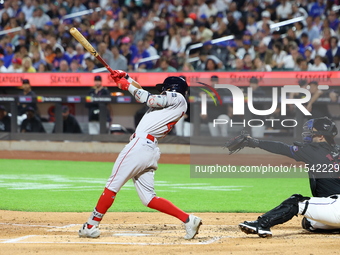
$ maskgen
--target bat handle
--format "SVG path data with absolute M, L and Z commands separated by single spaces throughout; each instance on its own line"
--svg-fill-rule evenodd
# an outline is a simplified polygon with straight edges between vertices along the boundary
M 110 73 L 113 74 L 114 74 L 114 72 L 111 68 L 111 67 L 107 65 L 108 66 L 105 66 Z
M 111 68 L 106 62 L 99 54 L 96 58 L 101 62 L 108 71 L 112 74 L 114 74 L 114 72 Z

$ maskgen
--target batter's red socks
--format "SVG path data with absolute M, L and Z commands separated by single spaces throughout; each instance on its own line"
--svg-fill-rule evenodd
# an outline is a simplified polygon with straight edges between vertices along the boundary
M 187 222 L 189 215 L 174 205 L 174 204 L 167 200 L 163 198 L 159 197 L 155 197 L 149 202 L 148 206 L 149 208 L 157 210 L 164 213 L 168 214 L 177 218 L 183 222 Z
M 94 225 L 99 225 L 99 223 L 102 219 L 104 215 L 107 211 L 112 205 L 114 201 L 116 194 L 116 193 L 106 188 L 105 187 L 104 191 L 100 197 L 95 208 L 90 217 L 87 223 L 88 223 L 88 227 L 90 228 Z

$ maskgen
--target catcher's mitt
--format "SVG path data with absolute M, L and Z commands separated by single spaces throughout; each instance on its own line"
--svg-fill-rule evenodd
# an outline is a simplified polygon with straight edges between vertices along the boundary
M 225 145 L 225 148 L 228 148 L 229 152 L 229 155 L 235 153 L 239 151 L 248 145 L 248 140 L 249 134 L 245 133 L 241 133 L 241 134 L 227 141 Z

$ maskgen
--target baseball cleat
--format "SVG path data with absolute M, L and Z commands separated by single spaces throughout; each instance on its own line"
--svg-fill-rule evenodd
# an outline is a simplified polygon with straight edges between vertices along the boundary
M 304 217 L 301 222 L 302 228 L 310 232 L 316 233 L 331 234 L 339 234 L 340 232 L 340 228 L 334 229 L 317 229 L 313 228 L 312 224 L 308 218 Z
M 189 215 L 189 220 L 188 222 L 184 224 L 186 229 L 186 234 L 184 237 L 184 239 L 193 239 L 198 233 L 199 229 L 202 224 L 202 222 L 201 218 L 198 217 L 193 215 Z
M 84 238 L 98 238 L 100 235 L 100 230 L 99 232 L 98 226 L 94 226 L 94 225 L 90 228 L 88 228 L 88 224 L 86 223 L 84 223 L 81 229 L 78 231 L 79 237 Z
M 310 221 L 309 221 L 305 216 L 302 220 L 301 224 L 303 229 L 307 230 L 311 232 L 314 232 L 315 230 L 312 226 Z
M 272 233 L 270 229 L 271 228 L 265 228 L 261 226 L 257 220 L 255 221 L 244 221 L 244 222 L 239 224 L 239 226 L 240 230 L 247 234 L 257 234 L 261 237 L 263 238 L 272 237 Z

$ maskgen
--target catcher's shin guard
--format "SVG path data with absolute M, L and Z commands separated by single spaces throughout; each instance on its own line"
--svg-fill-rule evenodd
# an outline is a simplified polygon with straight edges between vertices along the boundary
M 303 197 L 303 196 L 299 194 L 295 194 L 290 197 L 284 201 L 278 206 L 264 214 L 258 218 L 259 224 L 264 228 L 269 228 L 279 224 L 282 224 L 288 221 L 298 214 L 299 208 L 299 207 L 298 203 L 310 199 L 309 197 Z

